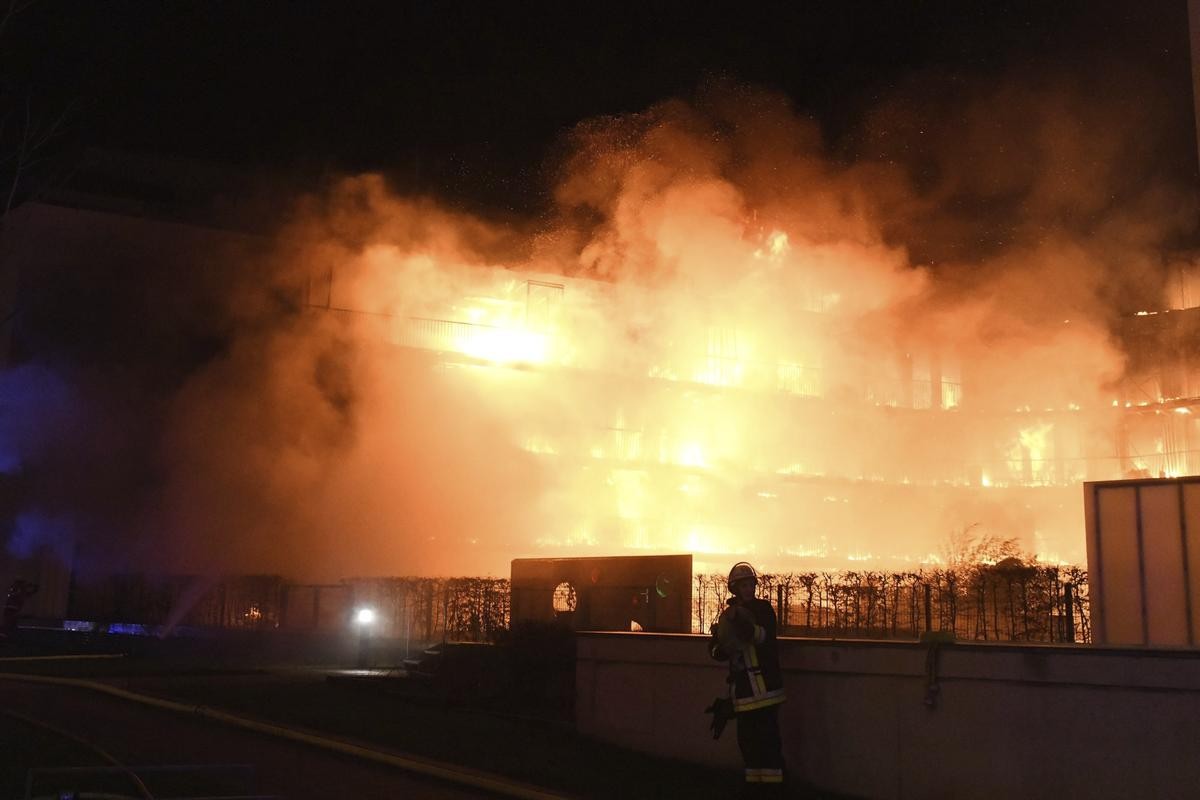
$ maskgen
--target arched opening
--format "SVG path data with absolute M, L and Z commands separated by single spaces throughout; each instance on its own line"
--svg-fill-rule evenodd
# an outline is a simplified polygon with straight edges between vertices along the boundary
M 576 591 L 573 585 L 565 581 L 555 587 L 552 598 L 553 610 L 556 615 L 575 611 L 577 603 L 577 598 Z

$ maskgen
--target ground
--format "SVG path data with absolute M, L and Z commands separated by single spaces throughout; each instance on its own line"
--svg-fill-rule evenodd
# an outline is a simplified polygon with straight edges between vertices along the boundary
M 421 693 L 326 679 L 338 665 L 304 664 L 294 656 L 279 664 L 278 655 L 248 654 L 241 662 L 227 644 L 185 645 L 175 648 L 123 637 L 59 638 L 51 644 L 24 650 L 9 646 L 0 658 L 73 649 L 116 650 L 120 658 L 65 661 L 0 661 L 0 669 L 98 680 L 137 692 L 225 710 L 250 718 L 296 727 L 375 748 L 480 770 L 567 796 L 606 798 L 724 798 L 735 797 L 740 778 L 735 772 L 653 758 L 579 737 L 567 717 L 539 708 L 503 710 L 448 703 Z M 0 709 L 6 708 L 101 745 L 126 765 L 199 764 L 213 765 L 250 764 L 257 791 L 284 797 L 476 797 L 488 795 L 465 788 L 193 717 L 149 708 L 86 690 L 0 680 Z M 0 798 L 22 796 L 28 767 L 98 764 L 95 754 L 11 717 L 0 716 L 5 761 Z M 692 724 L 706 724 L 700 712 Z
M 389 767 L 234 729 L 220 724 L 155 709 L 85 690 L 0 681 L 0 706 L 97 744 L 119 761 L 135 769 L 156 797 L 167 796 L 166 777 L 185 782 L 179 791 L 288 797 L 353 798 L 409 796 L 454 800 L 490 796 L 479 791 L 400 772 Z M 41 744 L 58 738 L 39 728 L 31 738 L 32 726 L 6 719 L 2 726 L 8 753 L 28 758 L 30 766 L 46 767 L 107 765 L 94 755 L 75 747 L 73 752 L 52 753 L 40 751 Z M 4 771 L 0 789 L 5 797 L 21 797 L 28 772 L 16 765 Z M 157 767 L 202 764 L 204 768 L 181 777 L 176 769 L 160 775 L 141 766 Z M 110 775 L 111 789 L 132 794 L 128 776 Z M 26 749 L 21 743 L 32 740 L 38 746 Z

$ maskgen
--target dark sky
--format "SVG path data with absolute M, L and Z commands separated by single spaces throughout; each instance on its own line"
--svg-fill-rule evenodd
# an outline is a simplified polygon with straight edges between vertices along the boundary
M 655 3 L 231 2 L 64 2 L 41 0 L 13 21 L 0 47 L 8 104 L 23 90 L 48 114 L 74 100 L 83 104 L 60 144 L 191 156 L 214 161 L 308 169 L 380 170 L 436 183 L 434 189 L 516 208 L 529 202 L 547 153 L 565 129 L 590 116 L 636 111 L 666 97 L 688 94 L 707 78 L 728 77 L 784 91 L 802 112 L 818 117 L 833 144 L 860 114 L 912 74 L 989 75 L 1031 62 L 1094 74 L 1122 61 L 1141 65 L 1179 97 L 1182 160 L 1191 120 L 1186 1 L 1037 0 L 1033 2 L 840 0 L 770 4 Z

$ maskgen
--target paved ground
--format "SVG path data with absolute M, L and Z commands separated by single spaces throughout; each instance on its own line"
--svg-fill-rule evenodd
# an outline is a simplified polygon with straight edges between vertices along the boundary
M 632 800 L 726 800 L 739 794 L 740 772 L 656 758 L 581 737 L 574 730 L 569 711 L 552 704 L 526 706 L 517 695 L 498 705 L 451 702 L 385 681 L 344 680 L 354 655 L 351 641 L 339 650 L 332 645 L 316 655 L 345 655 L 341 658 L 316 659 L 304 643 L 274 642 L 273 637 L 232 637 L 201 641 L 105 636 L 54 635 L 47 642 L 35 639 L 0 649 L 0 656 L 29 656 L 62 653 L 123 653 L 123 658 L 0 662 L 0 671 L 83 678 L 173 700 L 224 710 L 237 715 L 359 742 L 374 748 L 462 766 L 575 797 Z M 262 766 L 265 776 L 280 773 L 281 793 L 291 797 L 460 797 L 472 795 L 350 759 L 316 754 L 299 745 L 269 739 L 272 755 Z M 188 735 L 189 748 L 207 747 L 204 737 L 245 740 L 211 757 L 238 764 L 260 743 L 257 735 L 144 707 L 133 708 L 136 725 L 111 706 L 126 702 L 102 696 L 81 699 L 90 716 L 94 703 L 117 715 L 115 727 L 139 727 L 149 717 L 166 733 L 185 723 L 205 730 Z M 0 682 L 0 710 L 14 690 L 23 697 L 30 684 Z M 170 746 L 149 752 L 176 763 L 182 756 Z M 679 724 L 707 726 L 707 719 L 699 711 Z M 326 783 L 318 785 L 303 775 L 315 768 Z M 70 719 L 73 712 L 67 706 L 56 711 Z M 142 742 L 131 741 L 133 756 Z M 151 737 L 146 747 L 161 745 Z M 1 784 L 0 800 L 8 800 Z M 325 680 L 331 673 L 343 680 Z M 0 736 L 0 759 L 5 750 Z
M 245 716 L 367 741 L 379 748 L 462 765 L 577 797 L 631 800 L 708 800 L 735 796 L 741 774 L 645 756 L 578 736 L 572 724 L 426 701 L 405 693 L 394 693 L 385 686 L 331 684 L 325 680 L 326 670 L 290 669 L 226 675 L 144 675 L 107 681 L 130 690 L 221 709 Z M 706 718 L 698 710 L 693 724 L 706 725 Z
M 203 720 L 188 718 L 84 690 L 0 681 L 0 707 L 59 727 L 100 746 L 127 765 L 199 764 L 247 764 L 253 768 L 254 792 L 289 798 L 419 798 L 446 799 L 491 797 L 484 793 L 408 774 L 399 770 Z M 13 774 L 24 773 L 30 764 L 5 763 L 20 759 L 19 750 L 0 753 L 0 766 L 7 774 L 5 783 L 11 787 Z M 9 740 L 29 735 L 26 725 L 0 714 L 2 737 Z M 79 748 L 63 758 L 81 759 Z

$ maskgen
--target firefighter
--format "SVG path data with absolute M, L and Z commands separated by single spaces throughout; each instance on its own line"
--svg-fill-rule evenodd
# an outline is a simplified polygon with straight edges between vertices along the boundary
M 2 619 L 0 623 L 0 642 L 15 634 L 19 615 L 26 600 L 38 591 L 38 585 L 18 578 L 11 584 L 6 597 Z
M 778 654 L 776 614 L 768 601 L 756 598 L 757 576 L 752 566 L 744 561 L 732 566 L 728 579 L 729 598 L 717 624 L 711 630 L 710 653 L 714 659 L 728 661 L 730 689 L 739 748 L 743 757 L 747 796 L 782 796 L 783 762 L 778 720 L 779 707 L 785 699 Z

